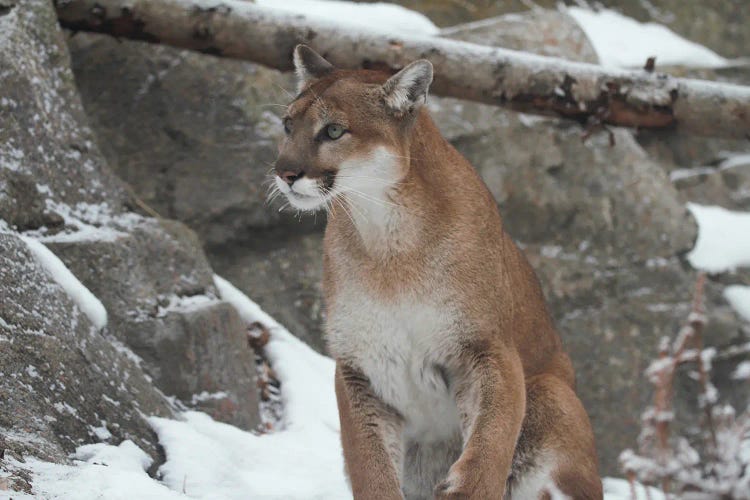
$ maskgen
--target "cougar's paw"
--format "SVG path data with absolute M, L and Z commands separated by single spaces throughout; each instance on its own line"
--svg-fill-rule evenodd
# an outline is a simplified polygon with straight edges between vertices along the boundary
M 434 496 L 435 500 L 467 500 L 471 497 L 467 492 L 463 491 L 455 485 L 453 480 L 452 482 L 450 478 L 447 478 L 436 486 L 434 490 Z
M 468 461 L 454 464 L 446 478 L 435 487 L 434 492 L 434 496 L 436 500 L 457 500 L 480 499 L 476 495 L 476 486 L 480 478 L 475 472 L 479 469 Z

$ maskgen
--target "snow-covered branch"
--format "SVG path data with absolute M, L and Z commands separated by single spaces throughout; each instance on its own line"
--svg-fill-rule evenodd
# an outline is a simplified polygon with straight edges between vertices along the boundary
M 750 412 L 746 411 L 738 416 L 731 404 L 718 404 L 718 392 L 711 382 L 711 362 L 716 350 L 703 347 L 703 331 L 707 321 L 703 307 L 703 292 L 706 276 L 701 274 L 697 280 L 691 311 L 686 324 L 673 339 L 664 338 L 659 348 L 659 355 L 645 372 L 654 387 L 653 405 L 647 408 L 642 417 L 643 426 L 639 439 L 639 451 L 625 450 L 620 457 L 621 464 L 632 486 L 636 479 L 644 484 L 660 486 L 665 494 L 676 493 L 681 498 L 721 499 L 725 498 L 750 499 L 750 458 L 744 450 L 748 443 Z M 698 402 L 704 413 L 700 423 L 702 446 L 700 454 L 684 436 L 671 436 L 671 425 L 675 418 L 672 402 L 677 368 L 686 363 L 694 363 L 697 369 L 695 375 L 700 385 Z M 739 369 L 737 378 L 745 378 Z
M 237 0 L 55 0 L 61 25 L 72 30 L 100 32 L 120 37 L 166 44 L 220 56 L 244 59 L 282 70 L 292 69 L 291 51 L 298 42 L 308 44 L 340 68 L 375 68 L 394 70 L 417 58 L 428 58 L 435 66 L 434 92 L 439 95 L 461 98 L 531 113 L 559 116 L 591 125 L 607 124 L 632 127 L 661 128 L 673 127 L 696 134 L 730 138 L 750 138 L 750 87 L 676 78 L 647 71 L 625 71 L 435 37 L 392 34 L 348 28 L 322 20 L 315 20 Z

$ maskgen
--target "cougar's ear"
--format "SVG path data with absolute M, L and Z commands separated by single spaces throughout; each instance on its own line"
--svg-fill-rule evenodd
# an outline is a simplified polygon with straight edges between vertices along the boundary
M 426 102 L 428 90 L 433 78 L 433 67 L 431 63 L 423 58 L 410 64 L 387 80 L 383 87 L 386 106 L 397 115 L 401 115 L 415 111 Z
M 298 81 L 297 90 L 300 91 L 311 81 L 324 76 L 334 70 L 334 67 L 326 60 L 316 52 L 306 45 L 297 45 L 294 51 L 293 60 Z

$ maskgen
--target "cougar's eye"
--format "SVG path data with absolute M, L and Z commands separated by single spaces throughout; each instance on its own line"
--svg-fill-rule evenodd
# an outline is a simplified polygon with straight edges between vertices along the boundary
M 344 134 L 345 130 L 343 126 L 338 124 L 329 124 L 326 128 L 326 134 L 329 139 L 334 140 L 338 139 Z
M 283 120 L 283 124 L 286 135 L 291 134 L 291 120 L 290 118 L 286 118 Z

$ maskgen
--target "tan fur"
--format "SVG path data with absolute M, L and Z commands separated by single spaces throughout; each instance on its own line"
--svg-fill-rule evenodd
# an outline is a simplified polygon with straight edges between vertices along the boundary
M 388 174 L 372 174 L 375 182 L 384 183 L 379 204 L 350 191 L 329 200 L 324 259 L 324 287 L 329 325 L 329 345 L 337 363 L 336 386 L 346 467 L 355 499 L 421 498 L 427 498 L 421 483 L 430 482 L 436 498 L 502 499 L 535 484 L 523 481 L 548 463 L 554 487 L 574 499 L 597 499 L 603 497 L 589 419 L 574 391 L 574 373 L 546 307 L 538 280 L 522 253 L 504 230 L 494 199 L 471 165 L 442 137 L 426 110 L 418 105 L 398 111 L 389 108 L 383 85 L 390 75 L 367 71 L 326 70 L 302 83 L 302 93 L 288 108 L 291 133 L 281 146 L 276 172 L 295 171 L 324 186 L 346 182 L 347 165 L 366 165 L 370 157 L 389 167 Z M 403 402 L 402 395 L 419 396 L 426 390 L 425 405 L 443 401 L 443 390 L 457 411 L 456 441 L 462 443 L 444 476 L 433 484 L 431 479 L 441 464 L 409 463 L 410 456 L 431 460 L 449 436 L 433 442 L 431 430 L 422 430 L 412 415 L 424 415 Z M 315 134 L 327 123 L 343 124 L 347 135 L 335 141 L 315 140 Z M 398 330 L 402 316 L 414 340 L 400 338 L 400 333 L 385 331 L 391 315 Z M 369 334 L 370 320 L 360 304 L 371 304 L 374 332 Z M 383 356 L 382 369 L 367 362 L 372 355 Z M 416 373 L 414 380 L 399 380 L 399 373 Z M 408 303 L 421 311 L 410 319 Z M 438 427 L 451 416 L 436 415 Z M 410 353 L 392 352 L 407 345 Z

